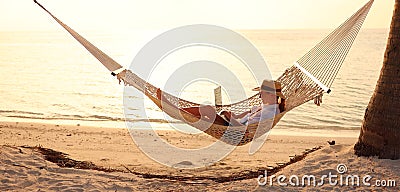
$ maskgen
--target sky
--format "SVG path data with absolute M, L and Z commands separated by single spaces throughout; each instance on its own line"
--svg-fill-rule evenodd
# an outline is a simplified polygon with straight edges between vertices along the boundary
M 365 4 L 368 0 L 158 0 L 83 0 L 37 0 L 60 19 L 72 27 L 78 30 L 143 29 L 159 29 L 172 28 L 192 24 L 210 24 L 217 25 L 232 29 L 296 29 L 319 28 L 335 28 Z M 31 0 L 0 0 L 0 31 L 29 31 L 58 30 L 53 20 Z M 366 28 L 389 28 L 395 0 L 375 0 L 364 26 Z

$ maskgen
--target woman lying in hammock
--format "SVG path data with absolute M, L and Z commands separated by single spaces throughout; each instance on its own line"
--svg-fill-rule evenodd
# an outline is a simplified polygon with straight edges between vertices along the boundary
M 283 95 L 281 91 L 281 83 L 270 80 L 264 80 L 262 86 L 252 90 L 256 91 L 260 91 L 260 97 L 262 100 L 263 105 L 259 106 L 255 106 L 249 111 L 247 111 L 241 114 L 235 114 L 229 111 L 222 111 L 219 115 L 213 106 L 207 105 L 196 107 L 181 108 L 180 110 L 182 110 L 195 116 L 200 119 L 210 122 L 222 125 L 229 126 L 227 125 L 238 126 L 247 125 L 249 124 L 258 123 L 264 120 L 273 118 L 276 115 L 285 110 L 285 100 Z M 165 103 L 168 103 L 173 106 L 165 97 L 161 100 Z M 161 99 L 161 90 L 157 90 L 157 96 Z
M 262 86 L 252 90 L 256 91 L 260 91 L 260 97 L 263 104 L 260 106 L 255 106 L 249 111 L 247 111 L 241 114 L 235 114 L 229 111 L 221 111 L 220 115 L 225 117 L 233 126 L 238 125 L 238 126 L 251 124 L 258 123 L 264 120 L 273 118 L 276 115 L 285 110 L 285 100 L 283 95 L 281 91 L 281 83 L 270 80 L 264 80 Z

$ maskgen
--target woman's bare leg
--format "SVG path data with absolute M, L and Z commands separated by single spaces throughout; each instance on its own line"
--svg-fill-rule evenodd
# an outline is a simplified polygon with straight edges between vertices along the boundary
M 183 110 L 187 112 L 192 114 L 201 119 L 209 122 L 213 122 L 219 124 L 224 125 L 228 122 L 227 121 L 217 114 L 215 109 L 213 106 L 207 105 L 202 105 L 204 106 L 195 107 L 183 108 Z

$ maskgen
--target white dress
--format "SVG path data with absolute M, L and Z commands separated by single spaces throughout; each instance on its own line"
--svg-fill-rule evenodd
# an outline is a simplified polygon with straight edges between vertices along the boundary
M 271 104 L 273 105 L 268 105 L 256 106 L 251 109 L 250 113 L 246 114 L 239 122 L 245 125 L 256 123 L 260 123 L 259 122 L 264 120 L 273 118 L 276 115 L 280 113 L 278 104 Z

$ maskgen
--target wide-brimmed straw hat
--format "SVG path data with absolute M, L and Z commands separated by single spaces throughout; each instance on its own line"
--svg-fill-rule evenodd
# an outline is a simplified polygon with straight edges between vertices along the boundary
M 271 93 L 276 95 L 282 98 L 285 98 L 281 91 L 282 87 L 281 83 L 271 80 L 264 80 L 261 86 L 262 87 L 257 87 L 251 90 L 256 91 L 263 91 Z

